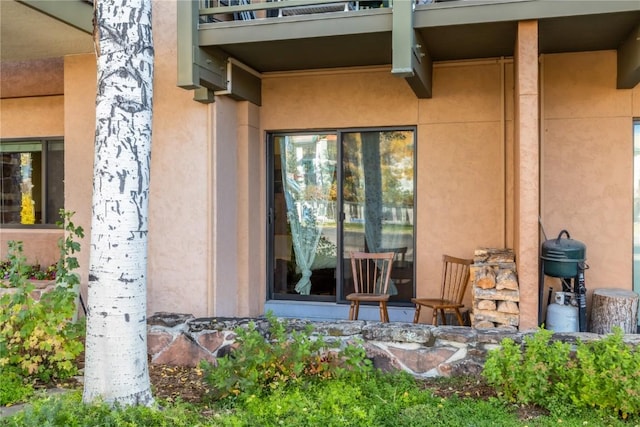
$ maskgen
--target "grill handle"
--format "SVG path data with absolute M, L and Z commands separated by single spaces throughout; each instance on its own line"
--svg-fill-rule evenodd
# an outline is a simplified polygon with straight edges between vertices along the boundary
M 565 229 L 559 233 L 559 234 L 556 240 L 557 244 L 560 241 L 563 234 L 566 234 L 567 239 L 570 239 L 570 235 L 568 231 Z

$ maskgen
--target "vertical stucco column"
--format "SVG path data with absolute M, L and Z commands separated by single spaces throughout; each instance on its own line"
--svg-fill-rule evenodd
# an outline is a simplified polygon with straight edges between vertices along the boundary
M 237 167 L 238 197 L 238 227 L 237 231 L 238 247 L 237 267 L 238 271 L 238 310 L 237 315 L 250 316 L 262 314 L 264 306 L 266 291 L 265 264 L 266 266 L 265 237 L 266 231 L 265 216 L 265 151 L 260 132 L 260 108 L 248 101 L 237 102 L 237 131 L 238 143 L 237 147 L 238 159 Z
M 208 276 L 208 313 L 213 316 L 233 316 L 237 315 L 239 281 L 237 264 L 239 243 L 237 234 L 238 226 L 238 202 L 240 192 L 238 188 L 238 130 L 236 107 L 236 102 L 222 95 L 210 106 L 211 116 L 209 125 L 211 138 L 209 146 L 209 161 L 210 209 L 211 213 L 208 239 L 211 257 Z
M 259 129 L 259 107 L 247 102 L 239 102 L 220 95 L 212 106 L 210 163 L 212 193 L 211 198 L 210 244 L 212 257 L 209 279 L 210 316 L 254 316 L 262 313 L 266 294 L 265 267 L 265 191 L 264 150 Z
M 539 114 L 538 21 L 523 21 L 518 23 L 518 32 L 515 49 L 515 203 L 515 247 L 520 289 L 520 330 L 537 327 L 538 299 L 538 285 L 539 239 L 538 230 L 539 202 L 539 162 L 540 158 L 539 141 Z
M 82 250 L 76 254 L 80 267 L 77 271 L 81 276 L 82 290 L 86 296 L 86 281 L 88 276 L 91 217 L 92 213 L 90 207 L 87 203 L 92 197 L 93 168 L 95 125 L 96 75 L 96 59 L 95 54 L 65 56 L 64 62 L 64 121 L 65 165 L 65 199 L 64 204 L 67 211 L 75 212 L 73 219 L 75 225 L 84 227 L 85 237 L 79 241 Z

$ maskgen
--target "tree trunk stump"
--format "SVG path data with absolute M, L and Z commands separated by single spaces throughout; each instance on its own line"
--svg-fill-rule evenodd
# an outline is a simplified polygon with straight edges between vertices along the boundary
M 594 333 L 602 334 L 611 333 L 614 326 L 619 326 L 625 334 L 631 334 L 637 332 L 638 307 L 639 295 L 633 291 L 621 289 L 594 289 L 592 299 L 592 306 L 590 324 L 589 330 Z

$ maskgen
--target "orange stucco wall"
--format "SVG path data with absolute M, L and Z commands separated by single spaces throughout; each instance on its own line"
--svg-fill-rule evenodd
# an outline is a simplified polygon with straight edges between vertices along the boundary
M 54 89 L 47 87 L 46 91 L 54 93 L 49 96 L 35 96 L 8 98 L 0 98 L 0 138 L 4 139 L 36 137 L 59 137 L 64 135 L 64 97 Z M 22 241 L 24 252 L 28 262 L 45 266 L 57 262 L 59 251 L 57 245 L 57 240 L 63 233 L 56 228 L 50 229 L 0 228 L 0 259 L 4 259 L 7 254 L 8 246 L 7 242 L 11 240 Z M 3 79 L 13 80 L 16 92 L 22 84 L 25 88 L 24 92 L 29 95 L 43 91 L 33 85 L 32 81 L 38 74 L 34 68 L 28 68 L 23 78 L 12 75 L 18 71 L 9 67 L 3 70 Z M 52 80 L 62 79 L 62 67 L 53 71 Z
M 416 252 L 417 295 L 437 294 L 443 252 L 472 259 L 476 247 L 502 247 L 505 243 L 505 138 L 503 130 L 504 69 L 508 65 L 503 61 L 487 61 L 478 63 L 454 64 L 440 64 L 434 69 L 433 99 L 418 100 L 404 80 L 392 76 L 389 69 L 317 72 L 293 75 L 281 74 L 264 77 L 263 83 L 263 101 L 261 123 L 265 130 L 417 125 L 417 187 Z
M 539 102 L 538 25 L 537 21 L 525 21 L 519 23 L 515 51 L 514 100 L 514 174 L 515 178 L 514 207 L 514 247 L 516 255 L 520 293 L 520 329 L 529 329 L 538 325 L 539 291 L 539 273 L 538 266 L 539 244 L 538 222 L 539 212 L 539 157 Z
M 588 269 L 584 275 L 589 293 L 596 288 L 632 288 L 633 143 L 632 127 L 633 117 L 638 117 L 639 90 L 616 90 L 616 51 L 606 51 L 559 55 L 545 55 L 542 59 L 541 83 L 544 96 L 542 112 L 543 128 L 541 135 L 542 159 L 542 184 L 541 215 L 547 238 L 555 238 L 562 229 L 567 229 L 573 238 L 586 244 Z
M 148 278 L 148 312 L 167 311 L 207 315 L 254 315 L 263 313 L 266 290 L 265 206 L 266 184 L 265 133 L 277 130 L 401 126 L 417 127 L 417 210 L 416 235 L 417 295 L 434 295 L 438 286 L 442 253 L 471 258 L 477 247 L 516 247 L 526 289 L 525 326 L 536 324 L 537 296 L 538 231 L 536 205 L 549 237 L 565 228 L 588 247 L 587 287 L 631 287 L 632 235 L 632 118 L 640 116 L 640 89 L 620 90 L 615 89 L 616 52 L 543 55 L 538 70 L 533 22 L 519 28 L 519 52 L 516 58 L 434 64 L 432 99 L 417 99 L 404 80 L 392 76 L 388 67 L 263 75 L 262 107 L 220 96 L 209 106 L 192 101 L 193 93 L 176 87 L 176 7 L 173 1 L 154 1 L 155 75 Z M 96 60 L 91 54 L 64 58 L 64 96 L 1 99 L 1 137 L 65 135 L 65 207 L 76 212 L 76 221 L 90 235 Z M 41 241 L 56 258 L 55 231 L 33 230 L 24 236 L 34 242 Z M 89 241 L 85 237 L 80 260 L 84 283 L 88 272 Z M 541 156 L 540 182 L 527 170 L 538 166 L 537 145 Z M 2 229 L 0 243 L 4 242 L 13 231 Z
M 208 245 L 210 234 L 208 228 L 210 182 L 207 170 L 210 165 L 207 154 L 209 134 L 209 107 L 192 101 L 192 93 L 176 87 L 176 73 L 175 4 L 170 2 L 154 2 L 154 31 L 155 53 L 154 107 L 151 174 L 151 194 L 149 208 L 148 297 L 148 312 L 169 311 L 209 315 L 208 286 L 208 269 L 212 262 Z M 75 184 L 66 188 L 66 208 L 77 212 L 78 221 L 87 231 L 81 262 L 81 268 L 85 282 L 89 266 L 89 234 L 91 219 L 91 206 L 93 151 L 95 120 L 94 110 L 96 87 L 96 61 L 92 54 L 65 58 L 65 137 L 68 165 L 75 165 L 67 169 L 65 179 Z

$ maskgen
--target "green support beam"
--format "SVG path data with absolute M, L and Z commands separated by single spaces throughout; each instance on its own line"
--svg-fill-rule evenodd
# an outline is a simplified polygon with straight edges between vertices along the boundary
M 433 66 L 432 61 L 418 32 L 415 31 L 413 23 L 413 2 L 407 1 L 396 1 L 393 5 L 392 32 L 392 74 L 399 77 L 403 76 L 418 98 L 432 98 L 432 72 Z
M 226 62 L 227 58 L 223 55 L 211 55 L 200 48 L 198 41 L 198 23 L 199 17 L 198 2 L 194 0 L 177 1 L 177 48 L 178 70 L 177 85 L 182 88 L 196 91 L 194 99 L 200 102 L 207 103 L 213 102 L 213 97 L 209 95 L 207 91 L 199 88 L 207 88 L 213 91 L 226 88 L 227 84 Z
M 627 38 L 617 50 L 617 89 L 633 89 L 640 81 L 640 24 L 638 24 Z
M 223 91 L 215 92 L 216 95 L 227 95 L 236 100 L 247 100 L 259 106 L 261 105 L 261 79 L 259 73 L 245 66 L 234 59 L 230 58 L 228 64 L 228 85 L 227 89 Z
M 253 72 L 230 58 L 226 53 L 219 49 L 209 48 L 206 51 L 200 47 L 198 29 L 200 14 L 198 0 L 177 1 L 177 33 L 178 80 L 177 85 L 182 88 L 195 91 L 194 100 L 204 103 L 214 102 L 214 95 L 228 95 L 238 100 L 246 100 L 261 106 L 261 79 L 258 73 Z
M 94 13 L 92 4 L 79 0 L 75 1 L 61 1 L 39 0 L 17 0 L 18 2 L 34 9 L 51 17 L 89 34 L 93 34 L 93 19 Z

